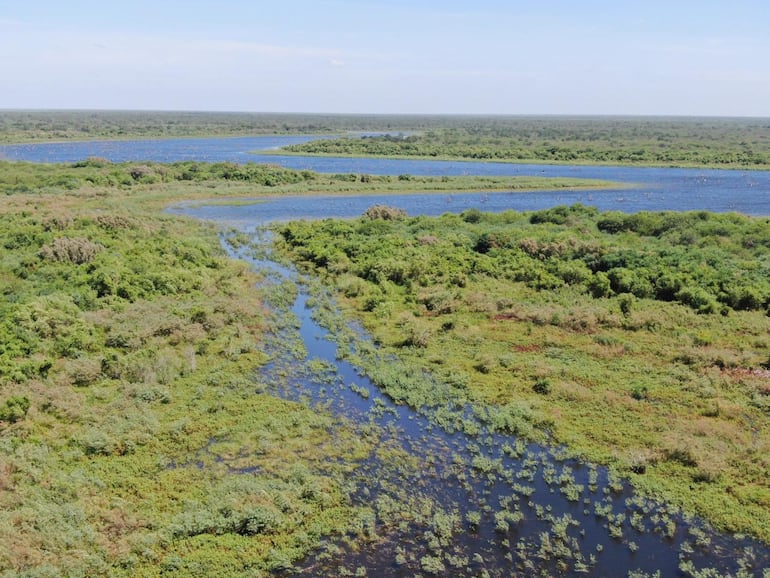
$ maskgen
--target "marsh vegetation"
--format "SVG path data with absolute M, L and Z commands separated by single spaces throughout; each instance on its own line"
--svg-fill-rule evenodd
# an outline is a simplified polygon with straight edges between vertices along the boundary
M 286 567 L 310 550 L 320 535 L 347 530 L 359 518 L 345 488 L 343 461 L 354 461 L 363 446 L 341 422 L 300 405 L 255 392 L 253 372 L 270 358 L 264 341 L 274 322 L 254 288 L 260 277 L 244 264 L 225 257 L 216 228 L 142 209 L 142 195 L 122 187 L 48 191 L 40 188 L 6 198 L 0 218 L 2 246 L 0 380 L 1 518 L 0 565 L 5 575 L 155 575 L 165 572 L 190 575 L 269 571 Z
M 380 207 L 355 221 L 296 222 L 277 227 L 283 251 L 335 289 L 350 313 L 361 319 L 380 347 L 431 372 L 464 393 L 472 403 L 488 404 L 527 419 L 512 422 L 510 430 L 535 439 L 566 445 L 578 455 L 614 467 L 639 488 L 704 516 L 724 529 L 770 539 L 767 487 L 768 414 L 767 409 L 768 350 L 767 319 L 770 295 L 768 251 L 770 231 L 767 219 L 699 212 L 634 214 L 602 213 L 581 205 L 527 213 L 508 212 L 493 214 L 471 211 L 437 218 L 407 217 Z M 399 381 L 385 390 L 392 398 L 419 407 L 425 402 Z

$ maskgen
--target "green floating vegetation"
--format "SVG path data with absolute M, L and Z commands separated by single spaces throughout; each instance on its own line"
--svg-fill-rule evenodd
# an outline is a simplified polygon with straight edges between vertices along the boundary
M 410 368 L 425 368 L 465 399 L 506 411 L 477 410 L 477 414 L 517 433 L 537 437 L 547 428 L 553 442 L 566 444 L 573 452 L 621 471 L 639 488 L 703 516 L 723 529 L 770 539 L 769 495 L 765 482 L 770 472 L 770 431 L 767 322 L 770 305 L 770 220 L 709 212 L 619 214 L 578 205 L 531 212 L 484 213 L 474 210 L 438 217 L 410 217 L 379 207 L 358 219 L 276 224 L 276 247 L 335 291 L 349 315 L 359 317 L 385 355 L 394 354 Z M 418 408 L 440 405 L 445 398 L 439 390 L 424 391 L 410 386 L 410 370 L 387 366 L 367 367 L 368 374 L 395 400 Z M 567 483 L 565 491 L 571 500 L 577 494 Z

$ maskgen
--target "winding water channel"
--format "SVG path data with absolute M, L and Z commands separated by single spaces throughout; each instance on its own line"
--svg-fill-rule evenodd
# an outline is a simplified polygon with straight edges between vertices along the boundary
M 770 172 L 551 166 L 363 159 L 337 159 L 248 154 L 248 150 L 278 146 L 289 141 L 244 139 L 204 139 L 212 142 L 195 159 L 267 162 L 324 172 L 430 175 L 475 174 L 534 174 L 596 178 L 636 184 L 636 188 L 603 191 L 409 195 L 380 197 L 277 197 L 242 206 L 180 205 L 169 210 L 221 223 L 251 235 L 260 249 L 225 245 L 232 256 L 243 259 L 265 274 L 265 285 L 298 287 L 297 299 L 288 307 L 277 302 L 271 305 L 282 322 L 270 345 L 272 361 L 256 378 L 259 389 L 336 414 L 387 449 L 358 462 L 350 480 L 354 501 L 375 506 L 378 516 L 367 530 L 371 538 L 362 545 L 343 540 L 331 542 L 297 569 L 297 575 L 328 575 L 411 576 L 417 574 L 455 576 L 505 576 L 516 575 L 667 576 L 702 574 L 760 576 L 770 564 L 770 547 L 746 538 L 718 534 L 702 521 L 653 500 L 642 498 L 604 468 L 570 458 L 562 448 L 540 446 L 490 430 L 486 411 L 444 401 L 414 409 L 395 404 L 367 378 L 364 370 L 348 361 L 355 354 L 377 362 L 379 354 L 356 327 L 330 333 L 319 320 L 319 312 L 334 315 L 333 300 L 308 288 L 293 269 L 270 260 L 262 225 L 292 219 L 359 215 L 375 202 L 404 208 L 411 215 L 461 211 L 473 207 L 488 211 L 534 209 L 577 202 L 621 211 L 702 209 L 770 215 Z M 169 141 L 142 141 L 145 148 L 114 156 L 76 144 L 78 157 L 61 158 L 62 150 L 48 148 L 24 159 L 40 162 L 71 161 L 95 155 L 118 160 L 182 160 L 188 152 L 152 154 L 152 146 L 168 146 Z M 399 508 L 414 508 L 414 515 L 398 521 Z M 12 157 L 18 150 L 0 146 L 0 156 Z M 448 387 L 424 375 L 429 388 Z M 304 353 L 286 345 L 302 342 Z M 110 142 L 113 151 L 127 144 Z M 392 359 L 379 359 L 379 363 L 399 363 Z M 191 140 L 177 141 L 189 148 Z
M 344 571 L 371 576 L 412 576 L 416 574 L 454 576 L 627 576 L 676 576 L 680 572 L 713 571 L 715 576 L 735 575 L 760 576 L 770 562 L 769 548 L 752 540 L 718 534 L 705 523 L 662 503 L 635 495 L 631 487 L 602 467 L 571 458 L 563 448 L 542 446 L 492 431 L 485 411 L 446 401 L 416 409 L 392 403 L 360 369 L 346 360 L 350 351 L 377 356 L 376 349 L 354 328 L 355 339 L 338 339 L 316 320 L 317 309 L 329 309 L 329 302 L 310 291 L 293 269 L 254 256 L 247 250 L 231 250 L 231 256 L 246 260 L 266 275 L 265 284 L 297 283 L 299 291 L 270 347 L 273 360 L 258 378 L 264 391 L 336 414 L 360 428 L 362 436 L 376 436 L 379 446 L 400 451 L 371 456 L 356 465 L 354 499 L 365 504 L 378 504 L 378 512 L 395 502 L 423 511 L 396 523 L 387 517 L 373 522 L 372 541 L 363 545 L 330 544 L 296 571 L 297 576 L 342 575 Z M 305 352 L 304 356 L 285 345 L 301 338 Z M 447 387 L 425 376 L 430 388 Z M 418 465 L 389 461 L 416 458 Z M 246 230 L 260 239 L 264 234 L 252 228 Z M 392 359 L 379 359 L 380 363 L 398 363 Z M 280 314 L 281 304 L 272 304 Z

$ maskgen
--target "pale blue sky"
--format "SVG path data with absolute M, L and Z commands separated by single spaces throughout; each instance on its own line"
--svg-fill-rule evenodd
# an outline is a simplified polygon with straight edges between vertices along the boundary
M 593 114 L 770 116 L 770 2 L 766 0 L 615 0 L 467 0 L 285 0 L 281 1 L 135 0 L 124 2 L 77 0 L 0 0 L 0 108 L 66 108 L 383 113 Z

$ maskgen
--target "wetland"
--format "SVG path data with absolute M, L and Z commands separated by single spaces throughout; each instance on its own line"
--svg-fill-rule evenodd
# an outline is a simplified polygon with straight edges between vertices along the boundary
M 2 349 L 0 353 L 2 575 L 429 575 L 762 576 L 769 562 L 767 500 L 768 265 L 767 172 L 567 166 L 275 156 L 197 162 L 178 157 L 117 162 L 87 154 L 66 164 L 2 163 Z

